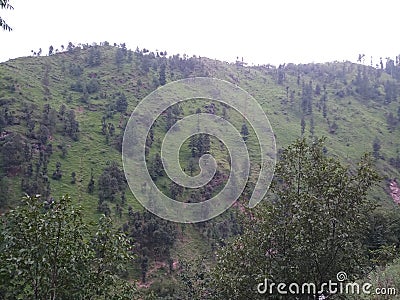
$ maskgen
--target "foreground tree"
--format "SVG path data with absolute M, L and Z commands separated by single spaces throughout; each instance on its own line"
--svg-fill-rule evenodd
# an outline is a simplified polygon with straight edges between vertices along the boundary
M 66 196 L 57 201 L 44 201 L 37 196 L 23 198 L 23 204 L 15 209 L 8 212 L 2 219 L 0 237 L 0 299 L 132 299 L 134 288 L 128 285 L 120 276 L 128 262 L 132 259 L 129 240 L 122 233 L 113 231 L 110 218 L 101 217 L 95 236 L 91 238 L 87 226 L 83 223 L 80 209 L 72 206 L 70 197 Z
M 0 8 L 3 9 L 13 9 L 13 6 L 10 5 L 9 0 L 0 0 Z M 0 27 L 2 27 L 4 31 L 5 30 L 11 31 L 12 29 L 5 21 L 0 15 Z
M 257 293 L 257 286 L 267 279 L 269 284 L 287 283 L 314 283 L 317 289 L 313 292 L 297 295 L 298 299 L 318 299 L 317 291 L 323 282 L 336 281 L 336 277 L 339 272 L 346 272 L 351 282 L 368 271 L 367 250 L 364 242 L 368 227 L 368 217 L 375 205 L 367 199 L 367 191 L 379 178 L 371 166 L 371 159 L 366 155 L 361 159 L 356 170 L 352 170 L 335 159 L 327 157 L 323 151 L 323 139 L 309 145 L 303 140 L 298 140 L 282 152 L 281 159 L 277 165 L 275 176 L 270 189 L 269 201 L 250 211 L 244 234 L 238 237 L 218 253 L 217 264 L 213 271 L 212 292 L 214 299 L 263 299 L 268 295 Z M 276 287 L 272 294 L 279 298 Z

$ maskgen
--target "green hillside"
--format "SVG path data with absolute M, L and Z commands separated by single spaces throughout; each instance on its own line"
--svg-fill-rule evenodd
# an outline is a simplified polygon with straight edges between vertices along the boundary
M 151 283 L 168 271 L 167 262 L 193 258 L 193 254 L 210 256 L 220 240 L 238 233 L 237 210 L 233 207 L 216 220 L 187 226 L 161 221 L 149 214 L 143 213 L 143 208 L 135 199 L 126 184 L 122 170 L 121 148 L 124 129 L 131 113 L 139 101 L 162 85 L 180 79 L 199 76 L 213 77 L 233 83 L 250 93 L 264 109 L 275 133 L 278 151 L 302 136 L 311 139 L 326 136 L 326 152 L 347 164 L 354 165 L 364 152 L 373 152 L 382 181 L 370 194 L 384 213 L 398 208 L 390 195 L 389 182 L 400 177 L 400 66 L 389 60 L 383 67 L 374 67 L 348 62 L 333 62 L 324 64 L 247 66 L 241 62 L 232 64 L 201 57 L 190 57 L 137 49 L 133 51 L 126 48 L 124 44 L 112 46 L 105 42 L 98 45 L 69 45 L 65 51 L 48 56 L 34 56 L 15 59 L 0 64 L 0 160 L 1 164 L 0 199 L 0 212 L 17 204 L 23 194 L 41 194 L 43 198 L 58 198 L 67 193 L 83 207 L 86 221 L 95 221 L 101 213 L 112 216 L 118 225 L 128 230 L 138 241 L 152 223 L 159 229 L 162 237 L 152 236 L 138 246 L 139 255 L 138 268 L 132 271 L 133 277 L 149 276 Z M 182 201 L 199 201 L 219 191 L 229 170 L 229 162 L 226 158 L 226 149 L 221 147 L 216 139 L 196 141 L 216 156 L 220 170 L 212 188 L 193 192 L 175 187 L 160 168 L 157 153 L 169 122 L 197 111 L 207 112 L 208 101 L 188 102 L 164 114 L 153 128 L 153 136 L 149 138 L 147 161 L 158 186 L 168 195 L 173 195 Z M 195 154 L 188 140 L 182 148 L 180 158 L 183 169 L 198 172 L 197 160 L 201 153 Z M 226 115 L 239 131 L 244 122 L 240 114 L 216 104 L 214 108 L 217 115 Z M 255 158 L 258 150 L 254 134 L 250 129 L 248 145 Z M 242 199 L 250 197 L 248 191 Z
M 62 180 L 50 179 L 52 195 L 58 196 L 67 192 L 76 199 L 85 199 L 85 203 L 97 200 L 96 193 L 88 194 L 87 188 L 92 168 L 94 179 L 98 178 L 108 161 L 121 161 L 118 147 L 125 123 L 137 102 L 161 85 L 160 81 L 168 82 L 192 76 L 209 76 L 223 79 L 238 85 L 250 93 L 264 108 L 275 132 L 278 148 L 286 146 L 301 134 L 301 119 L 305 121 L 304 136 L 327 136 L 328 151 L 345 160 L 351 161 L 360 157 L 362 153 L 372 151 L 374 140 L 379 138 L 381 158 L 378 163 L 381 173 L 386 179 L 398 176 L 398 171 L 390 162 L 390 158 L 397 158 L 400 147 L 398 139 L 399 123 L 398 81 L 385 70 L 347 62 L 336 62 L 323 64 L 268 66 L 247 67 L 240 64 L 229 64 L 204 58 L 160 55 L 145 51 L 132 51 L 120 46 L 81 46 L 47 57 L 28 57 L 11 60 L 0 65 L 1 82 L 2 131 L 7 132 L 1 140 L 7 140 L 6 134 L 19 133 L 24 141 L 37 142 L 46 104 L 51 124 L 47 123 L 50 130 L 47 143 L 52 144 L 54 153 L 50 156 L 48 170 L 49 175 L 56 169 L 56 162 L 60 161 L 63 174 Z M 73 110 L 79 129 L 76 141 L 63 133 L 61 110 Z M 18 186 L 20 177 L 5 174 L 13 184 L 10 195 L 19 196 Z M 104 116 L 106 126 L 114 125 L 112 136 L 102 135 L 102 120 Z M 126 110 L 116 107 L 121 93 L 125 96 L 128 106 Z M 72 171 L 76 173 L 79 184 L 73 186 L 69 183 Z M 31 136 L 27 135 L 27 114 L 33 127 Z M 133 197 L 126 192 L 127 201 L 131 205 L 136 205 Z M 66 156 L 62 157 L 61 145 L 66 148 Z M 15 170 L 17 174 L 21 176 L 22 170 Z M 382 195 L 383 201 L 389 198 Z

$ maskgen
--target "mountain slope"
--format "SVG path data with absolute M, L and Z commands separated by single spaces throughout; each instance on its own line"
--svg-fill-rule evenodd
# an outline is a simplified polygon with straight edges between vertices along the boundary
M 348 62 L 335 62 L 323 64 L 264 66 L 247 66 L 240 62 L 230 64 L 201 57 L 168 56 L 166 52 L 154 53 L 144 49 L 133 51 L 126 49 L 124 44 L 111 46 L 105 42 L 100 45 L 68 46 L 67 51 L 44 57 L 23 57 L 0 64 L 0 139 L 1 165 L 0 200 L 1 210 L 14 205 L 24 192 L 41 194 L 45 198 L 58 197 L 67 193 L 84 208 L 86 219 L 93 220 L 100 212 L 115 216 L 120 225 L 130 228 L 132 219 L 143 221 L 135 212 L 143 210 L 125 184 L 121 168 L 121 145 L 124 127 L 137 103 L 160 85 L 187 77 L 202 76 L 214 77 L 236 84 L 251 94 L 261 105 L 268 117 L 275 133 L 278 149 L 288 145 L 300 136 L 310 138 L 326 136 L 327 152 L 353 166 L 364 152 L 374 152 L 382 182 L 371 194 L 385 210 L 392 210 L 397 206 L 390 197 L 389 180 L 400 176 L 400 106 L 399 101 L 400 85 L 399 66 L 388 61 L 385 70 Z M 197 245 L 210 245 L 196 252 L 207 253 L 221 236 L 225 237 L 237 232 L 233 214 L 234 209 L 230 209 L 224 216 L 226 223 L 201 225 L 185 232 L 177 226 L 171 229 L 168 224 L 160 225 L 166 233 L 176 232 L 180 249 L 187 249 L 187 236 Z M 166 120 L 164 115 L 154 130 L 154 144 L 150 147 L 148 160 L 152 166 L 165 129 Z M 161 172 L 156 181 L 167 194 L 173 193 L 170 183 Z M 187 167 L 190 156 L 190 146 L 187 142 L 182 149 L 182 164 Z M 179 249 L 173 248 L 173 239 L 168 242 L 160 257 L 168 257 L 172 246 L 172 253 L 179 253 Z M 195 111 L 196 107 L 190 104 L 181 107 L 184 114 Z M 240 126 L 242 119 L 228 111 L 233 122 Z M 189 192 L 181 192 L 181 198 L 192 197 Z M 222 179 L 228 168 L 223 168 L 221 172 Z M 150 252 L 146 254 L 157 258 L 157 254 Z M 216 151 L 220 159 L 225 153 Z M 226 167 L 229 163 L 225 161 L 220 164 Z M 211 148 L 217 144 L 210 140 Z M 199 108 L 204 110 L 204 103 Z M 217 106 L 216 111 L 223 111 Z

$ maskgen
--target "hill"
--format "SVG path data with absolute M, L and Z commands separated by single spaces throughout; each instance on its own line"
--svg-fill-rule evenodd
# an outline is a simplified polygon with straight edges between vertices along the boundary
M 198 57 L 190 57 L 138 49 L 131 51 L 122 44 L 112 46 L 104 42 L 99 45 L 69 45 L 64 51 L 45 56 L 34 56 L 15 59 L 0 64 L 0 143 L 1 161 L 0 206 L 3 210 L 16 204 L 23 193 L 40 194 L 46 199 L 68 194 L 83 207 L 87 220 L 94 220 L 101 212 L 113 216 L 123 228 L 140 241 L 140 264 L 144 280 L 149 269 L 147 258 L 169 261 L 172 266 L 179 252 L 190 259 L 189 253 L 210 253 L 220 239 L 239 232 L 234 208 L 229 210 L 219 220 L 186 227 L 161 221 L 150 214 L 146 214 L 127 187 L 121 165 L 121 146 L 125 125 L 138 102 L 157 88 L 169 82 L 189 77 L 202 76 L 219 78 L 240 86 L 252 95 L 266 112 L 276 136 L 278 150 L 301 136 L 311 138 L 326 136 L 326 152 L 351 165 L 355 164 L 364 152 L 373 152 L 382 181 L 371 195 L 385 212 L 395 208 L 389 184 L 400 175 L 400 102 L 400 65 L 389 59 L 385 66 L 375 67 L 347 62 L 333 62 L 324 64 L 247 66 L 241 62 L 234 64 Z M 184 201 L 191 199 L 201 200 L 208 195 L 206 190 L 193 193 L 176 189 L 160 169 L 157 149 L 170 121 L 166 112 L 155 126 L 149 145 L 147 160 L 159 187 L 167 194 L 178 196 Z M 209 147 L 221 161 L 218 182 L 209 193 L 216 193 L 225 179 L 224 174 L 228 173 L 229 161 L 223 161 L 224 149 L 219 149 L 216 139 L 203 140 L 198 143 Z M 194 154 L 188 141 L 181 150 L 181 162 L 186 169 L 192 164 L 194 175 L 198 170 L 196 163 L 200 153 Z M 171 113 L 175 120 L 198 109 L 205 112 L 208 101 L 197 107 L 192 103 L 180 106 L 180 111 Z M 227 114 L 239 129 L 243 122 L 240 116 L 229 110 Z M 249 144 L 254 144 L 254 135 L 250 132 Z M 153 235 L 152 223 L 160 235 Z M 222 113 L 223 107 L 216 105 L 215 110 Z M 145 231 L 148 235 L 147 240 L 141 240 Z

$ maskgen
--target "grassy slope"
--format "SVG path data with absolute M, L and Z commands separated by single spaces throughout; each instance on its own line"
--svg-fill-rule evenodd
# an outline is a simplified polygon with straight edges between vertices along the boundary
M 120 161 L 120 155 L 115 149 L 105 144 L 105 139 L 101 132 L 101 119 L 110 99 L 94 99 L 98 94 L 90 95 L 91 107 L 97 111 L 89 111 L 88 106 L 79 101 L 80 93 L 70 91 L 70 86 L 76 79 L 68 75 L 66 70 L 71 62 L 84 66 L 84 73 L 81 77 L 88 81 L 90 73 L 96 73 L 101 82 L 101 90 L 110 95 L 119 91 L 126 92 L 129 104 L 128 112 L 132 111 L 137 102 L 153 89 L 152 78 L 158 76 L 157 68 L 151 68 L 146 76 L 140 73 L 140 61 L 134 57 L 132 63 L 125 63 L 122 70 L 118 71 L 115 63 L 115 47 L 102 47 L 102 63 L 95 67 L 87 67 L 85 59 L 88 55 L 88 50 L 81 50 L 74 53 L 62 53 L 48 57 L 29 57 L 12 60 L 0 65 L 0 74 L 3 80 L 8 76 L 16 81 L 17 93 L 11 93 L 3 90 L 0 94 L 3 98 L 10 97 L 14 99 L 12 106 L 18 116 L 23 105 L 31 102 L 40 112 L 45 102 L 43 80 L 46 68 L 49 68 L 49 85 L 50 95 L 47 102 L 54 108 L 58 110 L 61 104 L 65 103 L 68 108 L 75 109 L 81 132 L 79 142 L 73 142 L 62 136 L 55 134 L 53 145 L 65 141 L 70 147 L 66 159 L 60 158 L 60 153 L 56 153 L 52 156 L 49 172 L 55 169 L 56 160 L 61 161 L 64 178 L 61 182 L 52 181 L 52 191 L 57 196 L 67 192 L 76 199 L 82 199 L 82 204 L 87 208 L 95 205 L 97 197 L 96 191 L 93 195 L 86 194 L 86 187 L 92 167 L 96 180 L 108 161 L 115 160 Z M 336 135 L 329 134 L 327 121 L 323 118 L 321 110 L 314 106 L 321 96 L 314 96 L 313 114 L 315 127 L 315 136 L 328 136 L 327 144 L 332 153 L 350 162 L 358 158 L 366 151 L 371 151 L 373 139 L 378 136 L 382 143 L 382 152 L 385 157 L 394 157 L 400 146 L 400 142 L 396 137 L 399 129 L 391 133 L 386 129 L 385 114 L 390 111 L 397 112 L 398 102 L 385 105 L 372 101 L 361 101 L 354 96 L 338 97 L 336 92 L 346 87 L 345 83 L 338 76 L 327 84 L 328 100 L 328 117 L 332 123 L 334 119 L 339 127 Z M 297 75 L 292 66 L 287 72 L 283 85 L 276 84 L 276 69 L 243 67 L 203 58 L 202 62 L 209 75 L 235 83 L 250 93 L 265 109 L 277 138 L 278 147 L 286 146 L 300 135 L 300 100 L 301 86 L 296 83 Z M 314 87 L 318 83 L 322 85 L 331 73 L 339 73 L 344 63 L 329 63 L 321 66 L 325 73 L 320 71 L 301 75 L 301 80 L 307 83 L 312 79 Z M 391 177 L 398 175 L 386 161 L 380 161 L 379 164 L 382 176 Z M 356 65 L 345 62 L 347 85 L 356 77 Z M 81 187 L 77 186 L 71 188 L 68 178 L 73 170 L 83 181 Z M 285 104 L 286 96 L 286 87 L 295 92 L 295 103 Z M 184 77 L 175 71 L 171 79 L 171 71 L 167 68 L 167 80 Z M 120 116 L 116 113 L 111 120 L 117 128 Z M 10 129 L 24 133 L 23 123 Z M 128 204 L 136 206 L 133 197 L 128 193 Z M 390 77 L 383 72 L 379 82 L 386 81 Z M 309 117 L 306 117 L 306 137 L 309 129 Z M 67 97 L 71 93 L 72 101 L 67 104 Z M 137 86 L 139 78 L 143 86 Z
M 58 111 L 61 104 L 65 104 L 68 109 L 74 109 L 80 125 L 80 137 L 78 143 L 60 134 L 53 134 L 53 152 L 48 170 L 50 175 L 55 169 L 56 162 L 60 160 L 64 176 L 61 181 L 51 180 L 52 194 L 56 197 L 67 193 L 83 206 L 88 220 L 94 220 L 97 215 L 97 185 L 94 194 L 87 194 L 87 186 L 92 169 L 96 183 L 108 161 L 114 160 L 121 163 L 121 155 L 115 148 L 105 143 L 105 138 L 101 133 L 101 119 L 112 98 L 104 99 L 97 93 L 90 95 L 90 106 L 79 101 L 81 94 L 70 90 L 70 85 L 77 80 L 68 75 L 66 70 L 71 62 L 84 67 L 84 73 L 81 77 L 88 81 L 90 73 L 96 73 L 101 83 L 100 93 L 105 92 L 110 95 L 123 91 L 127 96 L 129 105 L 128 112 L 132 111 L 139 100 L 154 89 L 153 78 L 158 78 L 158 69 L 153 67 L 146 75 L 140 69 L 140 60 L 134 56 L 132 63 L 125 63 L 120 71 L 115 67 L 115 47 L 101 47 L 102 63 L 95 67 L 88 67 L 85 61 L 89 50 L 81 50 L 74 53 L 62 53 L 48 57 L 29 57 L 16 59 L 0 64 L 0 84 L 7 86 L 12 81 L 16 82 L 17 90 L 13 93 L 6 89 L 0 90 L 0 99 L 13 99 L 11 106 L 16 115 L 21 115 L 21 109 L 27 102 L 36 106 L 36 117 L 40 118 L 43 105 L 47 102 Z M 312 79 L 314 88 L 317 83 L 322 86 L 326 78 L 340 72 L 344 65 L 347 69 L 346 74 L 347 85 L 339 76 L 327 81 L 328 103 L 328 117 L 332 123 L 334 119 L 339 127 L 336 135 L 329 134 L 327 120 L 323 118 L 322 113 L 316 106 L 320 96 L 314 96 L 313 114 L 316 136 L 328 136 L 327 145 L 330 153 L 341 158 L 345 162 L 353 164 L 364 152 L 372 150 L 372 144 L 375 136 L 381 140 L 382 148 L 381 152 L 386 158 L 396 156 L 400 147 L 399 126 L 391 134 L 386 127 L 385 114 L 390 111 L 396 112 L 399 102 L 384 105 L 377 102 L 361 100 L 357 95 L 348 95 L 342 98 L 335 94 L 346 87 L 354 88 L 350 84 L 356 75 L 356 65 L 349 63 L 332 63 L 320 65 L 323 74 L 317 72 L 301 73 L 301 80 L 307 83 Z M 192 71 L 191 75 L 207 74 L 237 84 L 251 94 L 261 105 L 266 112 L 276 135 L 278 149 L 286 146 L 300 135 L 300 103 L 301 85 L 297 84 L 296 65 L 285 71 L 286 77 L 282 85 L 277 85 L 276 70 L 258 67 L 243 67 L 203 58 L 201 62 L 204 68 L 203 72 Z M 203 254 L 208 252 L 200 235 L 190 229 L 178 240 L 173 256 L 184 255 Z M 395 207 L 387 192 L 387 183 L 383 182 L 372 194 L 391 210 Z M 386 161 L 378 162 L 380 173 L 385 177 L 393 178 L 400 175 Z M 46 65 L 49 69 L 49 85 L 50 94 L 48 101 L 44 100 L 43 79 Z M 10 178 L 10 197 L 16 199 L 20 194 L 18 178 Z M 167 65 L 167 82 L 184 77 L 179 71 L 173 70 Z M 137 209 L 142 209 L 128 190 L 126 194 L 128 205 Z M 63 142 L 69 146 L 66 158 L 61 158 L 61 151 L 54 146 Z M 294 103 L 285 104 L 287 87 L 296 94 Z M 21 125 L 10 126 L 7 130 L 25 133 L 25 124 L 22 120 Z M 115 124 L 117 134 L 121 115 L 118 113 L 106 121 Z M 70 174 L 74 171 L 82 182 L 75 185 L 70 184 Z M 306 136 L 309 136 L 310 117 L 306 117 Z M 241 124 L 241 118 L 232 114 L 232 121 L 237 124 Z M 379 81 L 383 82 L 390 77 L 383 72 Z M 188 149 L 182 149 L 182 156 L 189 156 Z M 161 133 L 157 132 L 156 139 L 161 138 Z M 72 95 L 72 101 L 68 102 L 68 95 Z M 190 105 L 183 110 L 189 113 Z M 122 118 L 128 119 L 129 113 Z M 255 151 L 254 144 L 250 149 Z
M 74 142 L 70 138 L 57 134 L 52 136 L 53 147 L 64 141 L 69 149 L 66 158 L 61 158 L 61 151 L 54 147 L 55 152 L 52 156 L 48 169 L 50 174 L 55 168 L 56 161 L 60 161 L 62 165 L 63 177 L 61 181 L 51 180 L 52 194 L 57 197 L 66 193 L 80 201 L 87 214 L 95 215 L 97 205 L 97 190 L 91 195 L 86 192 L 90 174 L 92 169 L 96 181 L 109 160 L 121 162 L 121 155 L 115 148 L 105 144 L 105 138 L 101 133 L 101 120 L 107 103 L 103 100 L 89 99 L 96 111 L 90 111 L 88 106 L 79 102 L 80 93 L 70 91 L 70 86 L 74 81 L 62 71 L 62 66 L 72 62 L 85 65 L 84 56 L 79 55 L 60 54 L 52 57 L 32 57 L 15 60 L 2 64 L 1 75 L 16 78 L 21 94 L 17 95 L 13 94 L 11 96 L 17 98 L 13 105 L 19 110 L 23 101 L 30 102 L 35 105 L 40 113 L 45 103 L 47 102 L 58 111 L 62 103 L 66 104 L 67 109 L 74 109 L 80 128 L 79 142 Z M 115 69 L 107 69 L 113 65 L 109 63 L 94 70 L 87 68 L 83 77 L 87 77 L 88 73 L 95 72 L 101 76 L 101 89 L 106 91 L 115 92 L 125 90 L 123 86 L 117 86 L 113 85 Z M 49 87 L 51 95 L 49 101 L 44 101 L 41 79 L 43 66 L 50 66 L 50 76 Z M 131 193 L 127 193 L 127 201 L 129 205 L 140 208 Z M 105 61 L 111 61 L 114 56 L 111 48 L 103 53 Z M 78 184 L 70 185 L 70 175 L 74 170 L 77 175 Z M 118 131 L 119 115 L 115 114 L 112 119 L 107 121 L 113 123 Z M 131 110 L 137 100 L 127 93 Z M 72 103 L 67 103 L 67 93 L 72 95 Z M 19 127 L 9 129 L 25 133 L 23 129 Z M 83 181 L 79 185 L 79 180 Z

